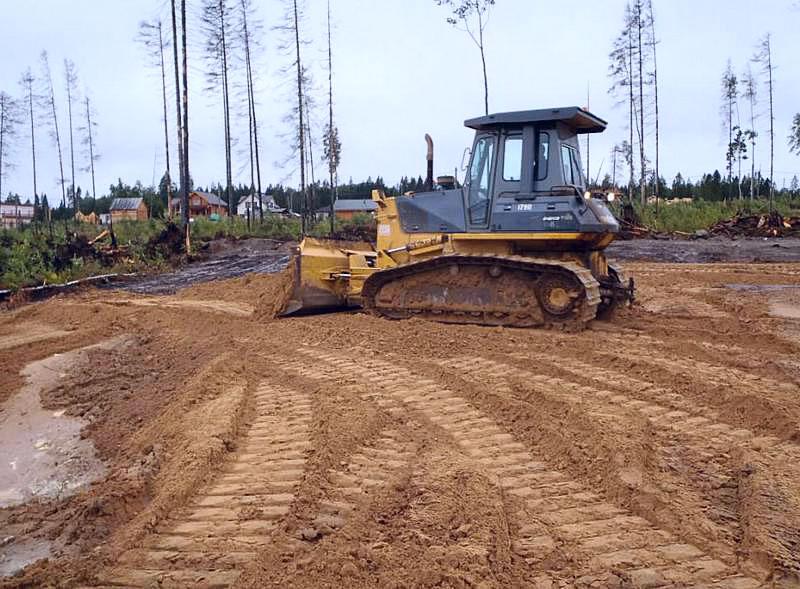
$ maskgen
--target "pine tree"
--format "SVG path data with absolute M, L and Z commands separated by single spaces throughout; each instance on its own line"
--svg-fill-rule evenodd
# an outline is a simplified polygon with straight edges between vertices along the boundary
M 768 76 L 765 83 L 767 87 L 769 100 L 770 146 L 770 166 L 769 189 L 769 209 L 772 213 L 774 194 L 774 86 L 774 68 L 771 43 L 771 34 L 766 34 L 759 44 L 756 53 L 752 59 L 756 63 L 762 67 L 762 73 Z
M 11 161 L 13 142 L 17 136 L 17 128 L 21 121 L 20 107 L 17 101 L 5 92 L 0 92 L 0 198 L 3 193 L 3 180 L 14 166 Z

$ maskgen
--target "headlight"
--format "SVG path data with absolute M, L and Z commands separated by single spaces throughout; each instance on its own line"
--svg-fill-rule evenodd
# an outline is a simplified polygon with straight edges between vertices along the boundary
M 608 202 L 612 202 L 614 201 L 616 197 L 614 193 L 613 192 L 609 192 L 607 195 L 607 200 Z
M 584 194 L 584 198 L 586 199 L 590 199 L 592 198 L 592 194 L 591 192 L 587 190 Z

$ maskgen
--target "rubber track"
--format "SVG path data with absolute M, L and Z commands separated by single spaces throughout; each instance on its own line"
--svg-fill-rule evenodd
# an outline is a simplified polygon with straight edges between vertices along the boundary
M 464 265 L 491 266 L 499 265 L 508 269 L 534 271 L 540 271 L 543 265 L 547 271 L 566 272 L 576 277 L 584 287 L 586 295 L 577 315 L 568 321 L 562 320 L 554 320 L 547 323 L 547 313 L 541 309 L 547 326 L 557 326 L 562 327 L 568 325 L 578 329 L 582 328 L 596 317 L 598 307 L 601 301 L 599 284 L 589 270 L 575 263 L 521 256 L 503 255 L 471 255 L 449 254 L 430 259 L 409 263 L 373 274 L 365 283 L 362 292 L 362 303 L 365 309 L 382 315 L 380 308 L 376 306 L 374 298 L 380 288 L 394 279 L 410 276 L 416 273 L 436 268 L 443 268 L 454 262 Z M 439 321 L 443 320 L 441 315 L 425 314 L 427 318 Z M 507 315 L 508 325 L 514 326 L 513 315 Z M 451 322 L 465 322 L 455 319 Z M 494 321 L 492 325 L 500 325 Z
M 737 574 L 722 562 L 709 557 L 695 546 L 683 543 L 666 531 L 659 529 L 646 520 L 604 501 L 602 497 L 560 472 L 550 469 L 546 462 L 518 442 L 494 420 L 438 383 L 391 363 L 372 359 L 354 361 L 347 357 L 315 349 L 302 349 L 298 351 L 317 360 L 328 361 L 341 378 L 356 376 L 373 385 L 376 396 L 387 396 L 419 413 L 446 432 L 480 470 L 493 476 L 504 491 L 520 498 L 526 505 L 523 524 L 514 540 L 514 551 L 534 565 L 544 555 L 561 550 L 577 561 L 586 574 L 601 574 L 609 571 L 622 572 L 636 587 L 652 587 L 700 584 L 705 587 L 748 589 L 761 586 L 757 581 Z
M 303 478 L 307 452 L 310 447 L 309 427 L 312 417 L 311 401 L 306 394 L 262 384 L 255 393 L 258 415 L 239 445 L 238 452 L 230 460 L 216 480 L 194 498 L 189 506 L 177 512 L 174 518 L 145 540 L 144 548 L 131 550 L 123 555 L 117 566 L 103 573 L 99 581 L 106 586 L 144 587 L 186 587 L 190 586 L 227 587 L 237 579 L 244 564 L 251 561 L 259 549 L 267 544 L 271 532 L 290 508 L 296 488 Z

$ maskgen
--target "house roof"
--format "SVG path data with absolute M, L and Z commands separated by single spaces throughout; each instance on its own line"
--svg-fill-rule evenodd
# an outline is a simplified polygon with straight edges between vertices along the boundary
M 562 107 L 556 108 L 498 113 L 466 120 L 464 126 L 477 130 L 488 130 L 496 127 L 521 126 L 537 123 L 554 122 L 561 122 L 567 124 L 577 133 L 596 133 L 604 131 L 608 122 L 579 107 Z
M 371 200 L 363 199 L 341 199 L 334 202 L 334 211 L 354 211 L 369 212 L 377 210 L 378 206 L 377 203 Z
M 196 191 L 192 191 L 191 194 L 196 194 L 204 198 L 210 205 L 221 206 L 228 206 L 218 195 L 211 193 Z
M 143 198 L 117 198 L 113 200 L 111 205 L 110 210 L 136 210 L 143 201 Z

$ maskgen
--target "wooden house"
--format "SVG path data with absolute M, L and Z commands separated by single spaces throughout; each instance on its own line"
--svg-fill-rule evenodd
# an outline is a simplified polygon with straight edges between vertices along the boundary
M 189 194 L 189 207 L 190 217 L 207 216 L 214 214 L 221 216 L 227 216 L 227 204 L 216 194 L 194 191 Z M 182 214 L 181 209 L 181 198 L 174 198 L 172 201 L 172 213 L 178 215 Z
M 148 210 L 143 198 L 115 198 L 112 203 L 110 209 L 111 218 L 114 223 L 128 220 L 139 221 L 148 219 Z

